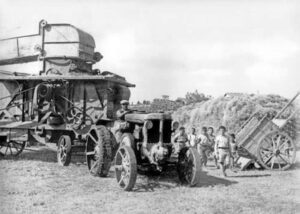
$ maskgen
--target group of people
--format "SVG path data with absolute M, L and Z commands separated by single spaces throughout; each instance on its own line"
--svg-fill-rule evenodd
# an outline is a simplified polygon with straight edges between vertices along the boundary
M 235 133 L 228 134 L 225 126 L 220 126 L 218 130 L 218 134 L 219 135 L 215 136 L 213 127 L 202 127 L 201 132 L 198 136 L 197 134 L 197 130 L 194 128 L 191 129 L 191 133 L 187 134 L 184 127 L 180 127 L 178 133 L 174 136 L 173 141 L 175 148 L 180 149 L 186 146 L 194 148 L 199 152 L 202 162 L 203 166 L 206 167 L 207 163 L 208 157 L 212 155 L 216 166 L 219 170 L 220 167 L 223 176 L 227 176 L 226 172 L 226 168 L 230 165 L 232 166 L 237 157 L 237 145 L 235 139 Z

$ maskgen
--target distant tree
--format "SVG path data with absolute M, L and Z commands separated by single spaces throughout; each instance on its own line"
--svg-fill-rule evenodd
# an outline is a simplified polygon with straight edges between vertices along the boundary
M 169 100 L 169 95 L 162 95 L 162 99 L 167 100 Z
M 195 92 L 187 92 L 185 96 L 186 105 L 187 104 L 196 103 L 209 100 L 210 98 L 210 97 L 203 94 L 204 93 L 199 93 L 198 90 L 195 90 Z
M 150 103 L 150 101 L 144 100 L 143 103 L 143 105 L 149 105 Z

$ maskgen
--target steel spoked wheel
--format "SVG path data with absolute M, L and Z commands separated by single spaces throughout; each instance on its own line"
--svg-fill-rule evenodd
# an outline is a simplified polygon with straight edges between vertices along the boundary
M 136 152 L 136 147 L 135 140 L 132 134 L 130 133 L 124 133 L 121 137 L 120 145 L 123 146 L 127 146 L 132 148 L 136 155 L 137 150 Z
M 115 168 L 116 178 L 119 185 L 123 190 L 128 191 L 132 190 L 135 184 L 137 176 L 137 164 L 135 155 L 133 149 L 127 146 L 121 146 L 117 152 L 115 162 Z
M 91 129 L 87 136 L 86 147 L 86 157 L 88 168 L 91 174 L 95 176 L 105 177 L 108 175 L 111 164 L 111 162 L 113 159 L 113 139 L 111 134 L 109 130 L 104 126 L 99 126 L 99 127 Z
M 71 150 L 72 146 L 71 139 L 70 137 L 66 135 L 62 135 L 59 140 L 58 142 L 57 157 L 58 164 L 62 166 L 68 166 L 70 164 L 71 160 Z
M 187 184 L 191 186 L 194 186 L 198 184 L 200 180 L 201 166 L 201 160 L 199 155 L 197 151 L 193 148 L 183 148 L 179 153 L 177 167 L 177 169 L 180 181 L 184 184 Z
M 296 153 L 296 147 L 293 141 L 290 136 L 289 136 L 284 132 L 276 131 L 268 134 L 260 141 L 257 152 L 259 161 L 264 168 L 272 170 L 285 170 L 289 168 L 295 163 Z
M 0 145 L 0 155 L 3 156 L 18 156 L 24 150 L 26 142 L 24 141 L 18 141 L 12 140 L 8 142 L 1 142 Z
M 124 133 L 121 138 L 121 145 L 124 145 L 129 147 L 133 147 L 134 143 L 134 136 L 133 138 L 132 134 L 128 133 Z

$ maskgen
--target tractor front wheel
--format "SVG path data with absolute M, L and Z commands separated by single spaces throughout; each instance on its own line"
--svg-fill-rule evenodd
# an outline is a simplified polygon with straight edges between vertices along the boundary
M 179 177 L 180 181 L 184 184 L 188 184 L 190 186 L 194 186 L 198 184 L 200 180 L 201 166 L 201 159 L 196 149 L 192 148 L 183 148 L 179 153 L 178 157 L 177 170 Z
M 137 174 L 137 164 L 136 157 L 132 148 L 128 146 L 121 146 L 118 150 L 115 159 L 115 172 L 117 181 L 119 185 L 123 190 L 127 191 L 131 191 L 134 186 L 136 182 Z

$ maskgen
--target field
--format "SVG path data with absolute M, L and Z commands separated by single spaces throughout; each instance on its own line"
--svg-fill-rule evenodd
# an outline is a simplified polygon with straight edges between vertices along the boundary
M 61 167 L 57 165 L 55 151 L 46 147 L 30 147 L 16 159 L 0 159 L 0 213 L 4 214 L 9 213 L 124 213 L 227 213 L 300 213 L 300 175 L 299 152 L 297 165 L 292 170 L 281 172 L 275 172 L 260 170 L 252 170 L 235 173 L 229 171 L 226 179 L 222 178 L 218 170 L 211 166 L 204 170 L 201 177 L 201 182 L 197 187 L 191 188 L 179 185 L 176 173 L 173 168 L 159 176 L 153 176 L 139 175 L 136 186 L 133 192 L 124 192 L 119 189 L 112 170 L 108 178 L 101 178 L 93 177 L 87 172 L 87 168 L 82 157 L 74 158 L 70 167 Z

